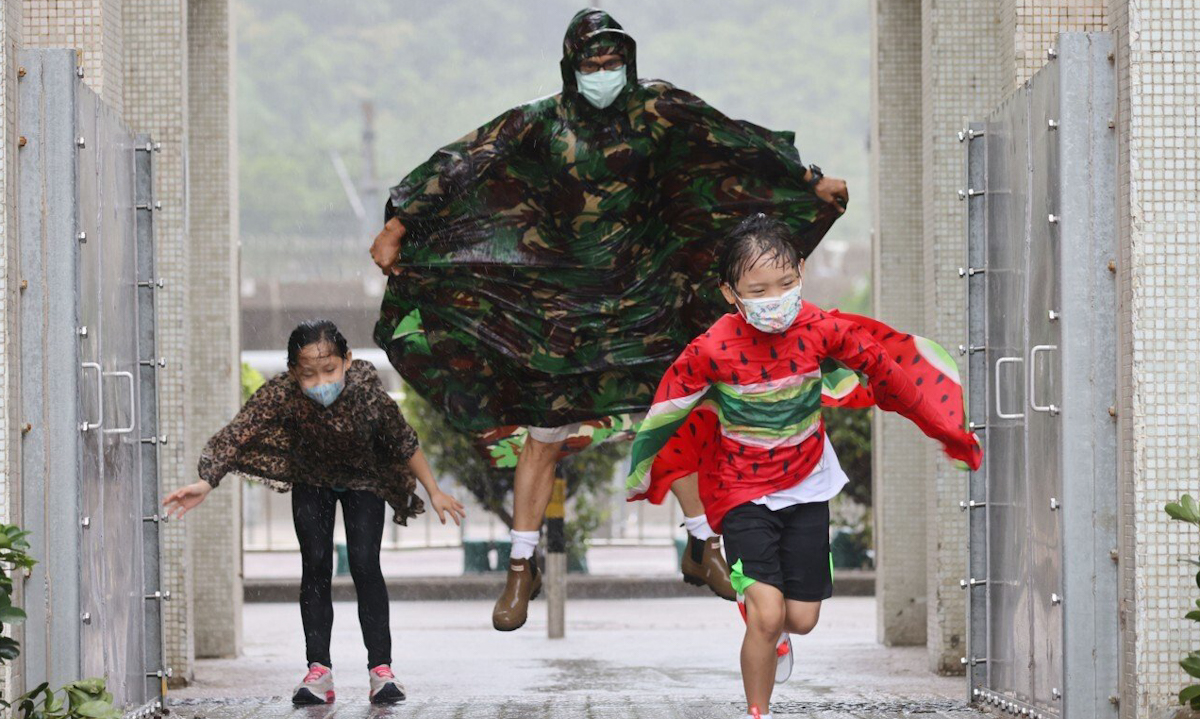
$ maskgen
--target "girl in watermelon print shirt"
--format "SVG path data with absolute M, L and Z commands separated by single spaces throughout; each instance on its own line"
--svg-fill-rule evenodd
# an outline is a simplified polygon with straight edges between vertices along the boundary
M 896 332 L 874 320 L 821 309 L 800 299 L 804 261 L 798 255 L 786 224 L 760 214 L 741 223 L 726 240 L 718 260 L 722 293 L 737 312 L 725 315 L 686 348 L 661 381 L 652 406 L 635 439 L 628 485 L 630 500 L 662 501 L 672 482 L 696 471 L 709 524 L 724 536 L 725 552 L 747 625 L 740 656 L 749 717 L 767 719 L 775 675 L 791 673 L 790 633 L 806 634 L 816 626 L 822 601 L 832 596 L 828 502 L 843 483 L 830 480 L 823 460 L 825 436 L 821 404 L 877 407 L 902 414 L 943 445 L 948 455 L 978 469 L 983 454 L 976 437 L 964 429 L 962 394 L 953 360 L 934 342 Z M 831 360 L 864 377 L 865 383 L 839 383 L 823 392 L 822 363 Z

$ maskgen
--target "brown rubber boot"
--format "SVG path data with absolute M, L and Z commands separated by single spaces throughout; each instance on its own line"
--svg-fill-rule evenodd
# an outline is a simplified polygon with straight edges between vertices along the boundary
M 511 559 L 505 589 L 496 603 L 493 614 L 493 627 L 499 631 L 513 631 L 522 627 L 527 620 L 529 602 L 536 598 L 540 593 L 542 585 L 541 574 L 534 559 Z
M 695 586 L 706 586 L 716 595 L 729 601 L 736 601 L 736 593 L 730 582 L 730 571 L 721 550 L 720 537 L 715 536 L 707 540 L 699 540 L 689 534 L 681 563 L 681 569 L 684 581 Z

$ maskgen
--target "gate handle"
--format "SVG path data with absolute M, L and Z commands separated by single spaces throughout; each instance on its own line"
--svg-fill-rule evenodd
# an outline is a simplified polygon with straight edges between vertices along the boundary
M 130 404 L 130 423 L 128 427 L 108 429 L 101 430 L 106 434 L 125 434 L 130 433 L 136 428 L 136 400 L 133 373 L 125 371 L 102 372 L 102 376 L 117 377 L 122 377 L 128 380 Z
M 1059 413 L 1059 408 L 1053 404 L 1044 405 L 1038 405 L 1036 401 L 1036 360 L 1038 353 L 1057 350 L 1057 345 L 1038 345 L 1031 348 L 1029 355 L 1029 403 L 1032 410 L 1056 415 Z
M 994 371 L 996 404 L 995 408 L 998 417 L 1002 419 L 1024 419 L 1024 413 L 1006 413 L 1002 410 L 1001 403 L 1000 380 L 1002 367 L 1006 364 L 1011 363 L 1024 362 L 1023 358 L 1019 356 L 1003 357 L 996 360 Z
M 98 413 L 96 422 L 89 422 L 85 419 L 80 425 L 80 430 L 85 432 L 99 428 L 102 424 L 104 415 L 103 408 L 102 371 L 100 363 L 90 362 L 83 362 L 81 365 L 81 376 L 83 371 L 90 370 L 96 370 L 97 402 Z

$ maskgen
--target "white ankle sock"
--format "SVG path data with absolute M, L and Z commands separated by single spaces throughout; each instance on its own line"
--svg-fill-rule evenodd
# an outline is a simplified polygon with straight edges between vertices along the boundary
M 760 714 L 761 719 L 772 719 L 772 714 Z M 745 719 L 754 719 L 753 715 L 749 714 L 745 714 Z
M 707 540 L 717 535 L 713 530 L 709 524 L 706 515 L 703 514 L 697 517 L 685 517 L 684 524 L 690 535 L 701 541 Z
M 515 560 L 528 559 L 532 558 L 539 539 L 539 531 L 520 531 L 510 530 L 511 546 L 510 558 Z

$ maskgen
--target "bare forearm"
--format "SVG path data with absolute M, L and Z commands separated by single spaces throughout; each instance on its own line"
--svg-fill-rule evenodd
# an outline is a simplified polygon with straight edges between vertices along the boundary
M 433 474 L 432 470 L 422 450 L 419 447 L 408 461 L 408 467 L 415 475 L 429 496 L 431 497 L 441 491 L 437 481 Z

